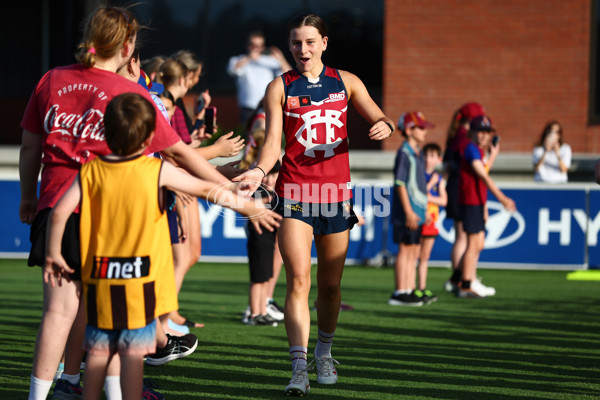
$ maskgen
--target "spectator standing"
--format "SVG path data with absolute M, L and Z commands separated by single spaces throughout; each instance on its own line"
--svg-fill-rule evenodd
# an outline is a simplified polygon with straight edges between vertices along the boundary
M 507 211 L 512 212 L 516 211 L 515 203 L 501 191 L 490 177 L 484 163 L 484 149 L 488 147 L 495 130 L 492 126 L 491 120 L 485 115 L 476 117 L 470 121 L 469 136 L 470 140 L 467 144 L 461 161 L 460 178 L 460 188 L 459 199 L 461 218 L 464 230 L 467 236 L 467 244 L 462 263 L 462 275 L 459 289 L 456 294 L 462 298 L 481 298 L 490 296 L 495 294 L 495 289 L 483 285 L 477 278 L 477 264 L 480 254 L 484 247 L 485 231 L 485 224 L 488 218 L 487 199 L 487 190 L 490 190 Z
M 105 135 L 107 144 L 112 153 L 95 159 L 83 166 L 73 183 L 57 203 L 48 217 L 48 245 L 44 270 L 44 282 L 53 286 L 62 284 L 63 275 L 76 272 L 67 263 L 61 254 L 61 244 L 66 224 L 74 210 L 80 206 L 82 278 L 87 319 L 84 347 L 88 353 L 83 391 L 84 399 L 99 400 L 108 364 L 121 360 L 121 389 L 123 399 L 138 399 L 142 391 L 143 357 L 156 351 L 157 316 L 160 309 L 174 310 L 177 306 L 172 257 L 163 191 L 166 186 L 206 198 L 222 185 L 200 180 L 155 157 L 144 157 L 143 153 L 152 141 L 157 113 L 152 102 L 135 93 L 127 93 L 116 97 L 108 104 L 105 115 Z M 257 215 L 265 209 L 250 201 L 230 202 L 237 197 L 226 190 L 211 198 L 214 202 L 233 205 L 243 214 L 249 216 Z
M 442 151 L 440 146 L 436 143 L 428 143 L 423 148 L 423 152 L 425 159 L 425 174 L 427 185 L 427 201 L 426 220 L 421 233 L 422 237 L 419 255 L 418 274 L 418 291 L 427 303 L 437 301 L 438 297 L 427 288 L 427 283 L 428 265 L 432 249 L 439 232 L 437 225 L 439 218 L 439 207 L 445 207 L 447 203 L 447 195 L 443 176 L 435 170 L 442 163 Z
M 456 293 L 461 277 L 461 264 L 467 243 L 466 233 L 464 232 L 460 215 L 459 197 L 460 185 L 460 174 L 461 158 L 468 141 L 469 122 L 475 117 L 485 114 L 485 109 L 481 104 L 474 102 L 470 102 L 462 105 L 453 115 L 447 133 L 446 147 L 443 160 L 446 180 L 446 189 L 448 197 L 446 208 L 446 218 L 452 218 L 454 227 L 455 237 L 451 252 L 452 276 L 445 282 L 444 287 L 445 291 Z
M 278 48 L 273 46 L 268 49 L 265 46 L 265 38 L 262 32 L 256 31 L 248 34 L 247 47 L 247 53 L 240 55 L 231 57 L 228 63 L 227 70 L 230 75 L 236 78 L 237 94 L 237 98 L 240 115 L 240 122 L 244 127 L 264 96 L 266 87 L 273 79 L 282 73 L 291 69 L 290 65 L 283 54 Z
M 44 265 L 47 217 L 60 197 L 68 188 L 83 164 L 108 152 L 101 129 L 104 111 L 109 101 L 118 94 L 126 92 L 140 93 L 150 99 L 148 92 L 139 85 L 115 74 L 118 68 L 128 63 L 134 50 L 139 25 L 133 14 L 123 8 L 107 7 L 96 10 L 86 22 L 83 39 L 77 55 L 78 64 L 52 69 L 43 76 L 33 92 L 26 109 L 21 125 L 23 132 L 19 163 L 21 197 L 19 213 L 21 221 L 30 224 L 32 245 L 28 265 Z M 55 288 L 44 285 L 44 309 L 35 347 L 29 399 L 46 399 L 63 352 L 65 350 L 65 379 L 59 379 L 54 391 L 71 395 L 79 391 L 79 365 L 82 358 L 81 343 L 85 326 L 85 315 L 80 304 L 79 214 L 74 213 L 68 221 L 68 240 L 63 241 L 63 254 L 68 255 L 67 261 L 75 271 L 70 280 Z M 152 152 L 160 151 L 171 157 L 194 175 L 219 183 L 228 183 L 227 179 L 198 154 L 182 142 L 166 121 L 157 119 L 155 138 L 147 151 Z M 163 348 L 175 343 L 162 336 L 159 345 Z M 41 169 L 42 174 L 39 198 L 37 192 L 38 178 Z M 78 117 L 87 116 L 75 124 L 65 122 L 78 121 Z M 87 140 L 81 140 L 84 132 Z M 193 343 L 198 343 L 194 336 Z
M 538 182 L 557 183 L 566 183 L 568 180 L 568 171 L 571 165 L 572 154 L 570 146 L 563 142 L 563 131 L 562 127 L 558 121 L 552 121 L 547 123 L 543 130 L 539 141 L 533 152 L 533 163 L 535 171 L 534 180 Z
M 417 111 L 402 114 L 397 125 L 405 139 L 397 153 L 394 168 L 394 186 L 392 210 L 393 239 L 399 246 L 395 264 L 395 290 L 388 301 L 389 305 L 408 306 L 420 306 L 424 305 L 424 299 L 416 293 L 415 289 L 417 261 L 419 253 L 422 227 L 426 220 L 427 196 L 427 189 L 425 173 L 425 163 L 421 147 L 424 143 L 428 128 L 434 125 L 426 120 L 423 114 Z

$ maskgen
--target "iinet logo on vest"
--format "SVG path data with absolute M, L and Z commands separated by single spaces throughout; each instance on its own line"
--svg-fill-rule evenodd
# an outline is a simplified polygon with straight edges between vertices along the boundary
M 91 278 L 100 279 L 131 279 L 143 277 L 149 275 L 150 264 L 150 260 L 149 256 L 119 258 L 121 257 L 104 257 L 96 256 L 94 262 Z

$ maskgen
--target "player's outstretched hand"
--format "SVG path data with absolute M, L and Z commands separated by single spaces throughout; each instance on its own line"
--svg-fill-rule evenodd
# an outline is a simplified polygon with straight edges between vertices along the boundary
M 260 168 L 257 168 L 247 170 L 243 173 L 238 176 L 231 179 L 233 182 L 237 183 L 237 193 L 242 196 L 246 197 L 250 197 L 258 188 L 262 182 L 264 175 Z
M 388 138 L 392 135 L 393 131 L 391 129 L 388 124 L 383 121 L 378 121 L 370 128 L 369 133 L 369 138 L 372 140 L 383 140 Z
M 517 210 L 516 205 L 516 203 L 511 198 L 505 197 L 501 202 L 504 208 L 509 212 L 514 212 Z

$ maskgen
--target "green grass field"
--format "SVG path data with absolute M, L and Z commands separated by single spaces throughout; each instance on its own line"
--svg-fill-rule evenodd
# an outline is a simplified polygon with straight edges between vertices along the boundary
M 424 307 L 393 307 L 386 304 L 393 287 L 393 270 L 351 266 L 346 269 L 343 281 L 343 300 L 356 309 L 341 312 L 332 355 L 342 364 L 338 368 L 340 379 L 336 386 L 316 385 L 316 373 L 311 373 L 311 399 L 600 399 L 600 281 L 567 281 L 565 272 L 481 270 L 485 283 L 496 287 L 498 294 L 493 298 L 478 300 L 458 299 L 439 290 L 450 272 L 444 268 L 431 268 L 429 284 L 441 298 L 438 302 Z M 290 377 L 290 364 L 284 327 L 247 327 L 239 321 L 247 303 L 248 270 L 244 264 L 201 264 L 190 270 L 182 291 L 181 310 L 189 318 L 206 324 L 205 328 L 192 330 L 199 336 L 199 347 L 192 356 L 158 367 L 146 367 L 145 374 L 156 382 L 167 399 L 275 399 L 284 397 L 283 390 Z M 24 399 L 28 390 L 33 348 L 41 313 L 42 295 L 40 270 L 26 267 L 23 260 L 0 260 L 0 399 Z M 312 312 L 313 322 L 309 352 L 312 356 L 316 337 L 316 314 Z M 283 304 L 285 285 L 282 275 L 275 297 Z

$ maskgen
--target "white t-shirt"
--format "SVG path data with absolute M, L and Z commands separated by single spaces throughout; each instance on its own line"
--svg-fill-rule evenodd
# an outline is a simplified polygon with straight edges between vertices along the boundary
M 230 58 L 227 69 L 228 73 L 236 78 L 237 88 L 237 95 L 238 105 L 244 108 L 255 109 L 264 96 L 266 88 L 271 81 L 283 72 L 278 60 L 272 56 L 266 55 L 261 55 L 257 60 L 251 60 L 238 69 L 233 68 L 239 61 L 248 55 L 244 55 L 235 56 Z
M 542 163 L 539 167 L 534 176 L 534 180 L 539 182 L 556 183 L 564 183 L 568 181 L 567 173 L 560 170 L 558 158 L 554 151 L 548 151 L 545 155 Z M 570 168 L 572 156 L 570 145 L 563 143 L 559 150 L 559 154 L 562 161 L 567 168 Z M 533 151 L 533 162 L 534 168 L 545 153 L 545 148 L 542 146 L 536 146 Z

